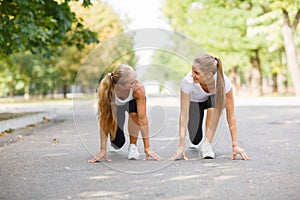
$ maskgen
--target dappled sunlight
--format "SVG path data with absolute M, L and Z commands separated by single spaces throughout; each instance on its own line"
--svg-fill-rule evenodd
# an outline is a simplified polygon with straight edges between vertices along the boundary
M 70 153 L 55 153 L 51 154 L 47 154 L 42 157 L 51 157 L 64 156 L 68 155 Z
M 173 181 L 177 181 L 186 180 L 198 178 L 205 176 L 205 174 L 198 174 L 196 175 L 185 175 L 175 176 L 169 179 L 169 180 Z
M 127 196 L 128 198 L 128 194 L 120 192 L 114 191 L 93 191 L 91 192 L 83 192 L 78 195 L 79 198 L 102 198 L 106 197 L 113 198 L 125 198 Z
M 228 171 L 232 171 L 233 170 L 235 165 L 232 161 L 232 159 L 231 161 L 229 156 L 227 159 L 230 163 L 224 163 L 224 160 L 223 162 L 219 164 L 214 162 L 210 163 L 203 163 L 202 165 L 206 168 L 210 169 L 210 171 L 216 170 L 224 172 Z M 202 170 L 198 170 L 202 172 L 204 171 Z
M 227 180 L 236 178 L 236 176 L 230 176 L 222 175 L 220 176 L 214 177 L 215 180 Z
M 90 180 L 94 180 L 103 179 L 109 179 L 112 177 L 108 176 L 92 176 L 94 177 L 89 177 Z
M 291 119 L 289 120 L 282 120 L 278 121 L 270 122 L 270 124 L 285 125 L 292 125 L 293 124 L 300 125 L 300 120 L 298 119 Z

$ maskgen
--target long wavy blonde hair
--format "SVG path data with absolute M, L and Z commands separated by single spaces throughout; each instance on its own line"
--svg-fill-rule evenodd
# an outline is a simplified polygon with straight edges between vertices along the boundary
M 107 137 L 109 133 L 112 140 L 116 137 L 117 125 L 116 114 L 115 95 L 114 88 L 115 84 L 124 84 L 127 82 L 128 78 L 130 75 L 134 70 L 129 66 L 125 64 L 121 64 L 114 69 L 112 73 L 110 73 L 106 74 L 104 78 L 101 81 L 99 85 L 98 92 L 98 114 L 100 122 L 100 128 Z
M 226 100 L 225 86 L 224 79 L 222 64 L 221 60 L 220 59 L 208 54 L 203 54 L 199 56 L 197 56 L 194 60 L 194 66 L 196 67 L 206 74 L 210 73 L 216 74 L 217 72 L 217 79 L 215 95 L 215 106 L 216 110 L 218 113 L 218 115 L 220 115 L 225 106 Z

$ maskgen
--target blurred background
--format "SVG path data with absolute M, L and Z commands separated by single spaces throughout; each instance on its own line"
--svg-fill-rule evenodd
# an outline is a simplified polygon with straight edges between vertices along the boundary
M 34 100 L 71 98 L 74 91 L 74 84 L 78 71 L 90 53 L 98 46 L 126 31 L 145 28 L 160 28 L 181 33 L 202 47 L 204 51 L 222 59 L 225 73 L 231 78 L 237 96 L 300 96 L 300 36 L 299 22 L 300 16 L 300 0 L 209 0 L 176 0 L 85 0 L 81 1 L 61 0 L 0 0 L 0 98 L 2 102 L 9 101 L 30 101 Z M 116 44 L 108 46 L 103 55 L 98 58 L 97 62 L 105 61 L 109 55 L 115 53 L 116 46 L 124 48 L 125 52 L 133 52 L 121 57 L 109 66 L 103 66 L 107 72 L 120 63 L 126 63 L 134 67 L 156 62 L 147 73 L 147 78 L 155 80 L 177 80 L 178 76 L 183 77 L 190 69 L 190 63 L 179 57 L 163 51 L 135 51 L 135 36 L 129 36 Z M 77 92 L 89 91 L 93 92 L 93 86 L 87 84 L 80 88 L 76 88 Z M 157 72 L 162 70 L 162 66 L 169 66 L 172 70 L 165 70 L 157 77 Z M 92 68 L 87 68 L 91 70 L 85 73 L 93 73 Z M 195 57 L 200 53 L 194 52 Z
M 0 199 L 190 199 L 300 199 L 300 174 L 299 167 L 300 133 L 300 0 L 71 0 L 0 0 L 0 186 Z M 233 162 L 229 159 L 232 154 L 230 132 L 224 113 L 219 120 L 213 143 L 218 158 L 212 161 L 199 159 L 201 150 L 186 150 L 191 162 L 179 161 L 175 163 L 168 160 L 178 147 L 180 105 L 179 90 L 180 80 L 190 71 L 193 58 L 206 51 L 222 60 L 224 71 L 233 82 L 236 99 L 239 146 L 244 147 L 251 159 L 250 163 L 239 160 Z M 149 135 L 152 150 L 165 159 L 159 162 L 127 161 L 127 147 L 130 143 L 126 115 L 124 128 L 126 144 L 119 153 L 107 153 L 114 162 L 103 162 L 91 166 L 85 162 L 98 153 L 101 142 L 97 112 L 97 84 L 105 74 L 121 63 L 127 63 L 136 69 L 140 81 L 145 85 L 147 94 L 147 116 L 149 120 Z M 142 159 L 144 155 L 143 139 L 139 137 L 138 148 Z M 16 142 L 16 145 L 7 145 Z

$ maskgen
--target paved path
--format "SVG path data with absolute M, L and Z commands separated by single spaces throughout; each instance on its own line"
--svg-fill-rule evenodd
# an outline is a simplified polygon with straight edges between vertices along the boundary
M 259 102 L 263 106 L 251 105 L 246 101 L 235 108 L 238 119 L 239 140 L 240 146 L 246 149 L 251 159 L 250 161 L 230 160 L 231 152 L 231 146 L 229 134 L 226 122 L 222 119 L 214 142 L 217 158 L 213 160 L 202 160 L 198 150 L 187 150 L 189 161 L 180 160 L 173 162 L 168 160 L 175 150 L 178 144 L 178 120 L 179 108 L 171 99 L 153 101 L 149 112 L 151 125 L 151 143 L 153 150 L 160 154 L 165 160 L 160 162 L 139 160 L 135 161 L 127 160 L 127 144 L 120 152 L 107 154 L 112 161 L 93 164 L 85 162 L 98 152 L 99 144 L 99 136 L 96 119 L 94 114 L 95 110 L 91 102 L 79 102 L 72 108 L 71 104 L 58 106 L 57 113 L 57 119 L 52 124 L 35 127 L 31 135 L 24 137 L 17 142 L 0 148 L 0 186 L 0 199 L 128 199 L 300 199 L 300 106 L 289 101 L 285 105 L 282 101 L 279 107 L 271 100 Z M 140 152 L 142 152 L 142 143 L 140 140 L 138 144 Z

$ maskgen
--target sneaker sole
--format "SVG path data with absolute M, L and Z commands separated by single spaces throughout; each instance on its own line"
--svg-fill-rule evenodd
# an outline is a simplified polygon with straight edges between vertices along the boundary
M 121 149 L 116 150 L 118 149 L 110 149 L 109 152 L 114 153 L 121 151 L 119 150 Z
M 203 156 L 203 159 L 214 159 L 216 157 L 214 153 L 214 156 L 208 155 Z
M 128 156 L 128 160 L 138 160 L 139 158 L 139 154 L 134 155 Z
M 129 160 L 138 160 L 140 158 L 131 157 L 129 158 L 127 159 Z
M 214 159 L 214 157 L 208 156 L 207 156 L 202 159 Z

